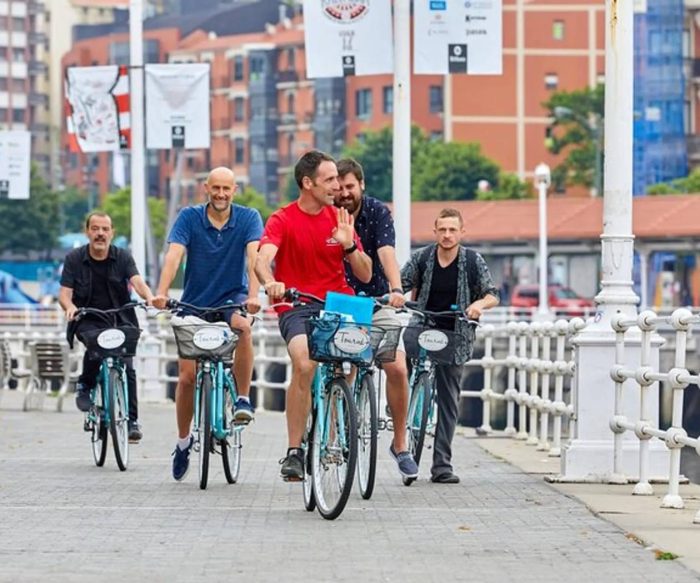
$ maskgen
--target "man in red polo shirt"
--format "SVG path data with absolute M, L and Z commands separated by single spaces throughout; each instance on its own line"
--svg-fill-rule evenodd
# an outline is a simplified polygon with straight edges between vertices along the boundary
M 334 158 L 320 151 L 310 151 L 300 158 L 295 167 L 295 179 L 300 190 L 299 199 L 277 211 L 269 218 L 260 242 L 260 249 L 255 268 L 258 278 L 272 301 L 278 301 L 289 287 L 323 298 L 330 291 L 355 295 L 345 279 L 344 261 L 348 262 L 354 275 L 363 282 L 369 282 L 372 276 L 372 260 L 363 252 L 360 240 L 354 230 L 354 219 L 347 210 L 334 208 L 334 198 L 340 187 Z M 289 447 L 280 472 L 285 481 L 300 481 L 304 479 L 303 451 L 300 447 L 311 405 L 311 385 L 317 364 L 309 358 L 305 325 L 307 320 L 320 312 L 322 306 L 313 304 L 280 311 L 279 326 L 292 362 L 292 376 L 287 392 L 286 411 Z M 273 260 L 275 265 L 274 274 L 272 270 Z

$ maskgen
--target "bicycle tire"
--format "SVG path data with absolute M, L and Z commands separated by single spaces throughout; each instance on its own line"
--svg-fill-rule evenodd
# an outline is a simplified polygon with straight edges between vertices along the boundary
M 127 388 L 123 382 L 121 371 L 115 368 L 110 368 L 108 377 L 110 394 L 109 403 L 109 428 L 112 439 L 116 463 L 121 471 L 125 471 L 128 466 L 129 453 L 128 426 L 128 418 L 127 399 L 126 392 Z
M 202 490 L 206 489 L 208 480 L 209 462 L 211 447 L 211 407 L 210 407 L 212 387 L 212 378 L 210 373 L 203 373 L 200 393 L 199 422 L 198 438 L 199 442 L 199 485 Z
M 233 400 L 232 393 L 226 388 L 224 388 L 223 410 L 224 428 L 229 433 L 225 438 L 220 441 L 224 473 L 226 479 L 229 484 L 235 484 L 239 478 L 242 449 L 242 442 L 241 429 L 236 427 L 233 420 Z
M 304 451 L 304 478 L 302 486 L 304 505 L 305 509 L 310 512 L 316 509 L 316 502 L 313 487 L 313 476 L 312 453 L 313 433 L 315 417 L 313 409 L 308 415 L 305 433 L 302 442 L 302 448 Z
M 91 441 L 93 456 L 96 466 L 102 467 L 106 460 L 108 441 L 108 435 L 107 428 L 103 421 L 102 398 L 102 387 L 98 386 L 95 392 L 96 400 L 93 406 L 93 413 L 95 418 L 92 424 Z
M 358 484 L 362 498 L 366 500 L 371 498 L 375 482 L 378 439 L 378 416 L 376 391 L 373 380 L 370 374 L 363 374 L 357 396 L 357 425 L 358 441 L 357 470 Z
M 318 511 L 325 519 L 332 520 L 338 517 L 344 509 L 351 491 L 357 462 L 357 436 L 356 413 L 351 391 L 346 381 L 342 378 L 336 378 L 323 388 L 324 396 L 315 422 L 312 447 L 313 487 Z M 322 433 L 325 425 L 327 429 L 327 439 Z M 323 415 L 324 423 L 319 422 Z
M 409 449 L 417 465 L 419 465 L 425 439 L 430 406 L 430 399 L 432 388 L 432 383 L 430 377 L 427 372 L 422 372 L 418 377 L 415 384 L 412 389 L 410 399 L 407 419 L 406 436 Z M 403 483 L 408 486 L 416 479 L 413 478 L 404 478 Z

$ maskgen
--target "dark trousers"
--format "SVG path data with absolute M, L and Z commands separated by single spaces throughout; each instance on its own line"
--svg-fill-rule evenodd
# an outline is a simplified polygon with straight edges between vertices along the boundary
M 452 442 L 456 428 L 459 410 L 459 399 L 463 367 L 459 365 L 437 365 L 435 371 L 435 380 L 437 392 L 437 404 L 438 412 L 434 443 L 433 462 L 431 470 L 432 477 L 438 476 L 453 471 L 451 462 L 452 452 Z
M 123 359 L 126 366 L 126 371 L 129 406 L 129 420 L 135 422 L 138 418 L 137 384 L 135 371 L 133 367 L 133 358 L 129 357 Z M 88 388 L 93 388 L 96 384 L 101 362 L 100 358 L 91 358 L 89 352 L 86 351 L 83 358 L 83 362 L 82 371 L 78 379 L 79 383 Z M 82 341 L 81 333 L 88 330 L 103 329 L 108 327 L 106 323 L 98 321 L 83 320 L 78 324 L 76 336 Z

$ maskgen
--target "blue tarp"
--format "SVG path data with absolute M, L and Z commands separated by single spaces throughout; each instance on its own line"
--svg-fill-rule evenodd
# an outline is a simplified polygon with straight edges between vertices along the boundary
M 21 290 L 19 286 L 19 281 L 10 274 L 0 270 L 0 303 L 5 304 L 37 304 L 39 302 Z

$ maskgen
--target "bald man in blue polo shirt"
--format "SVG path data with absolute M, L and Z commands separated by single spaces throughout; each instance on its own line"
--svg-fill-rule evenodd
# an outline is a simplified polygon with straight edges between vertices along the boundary
M 219 167 L 210 172 L 204 185 L 208 198 L 208 203 L 182 209 L 168 237 L 169 246 L 153 306 L 164 308 L 168 298 L 168 291 L 183 258 L 187 253 L 187 260 L 182 301 L 201 307 L 217 307 L 229 301 L 237 304 L 246 303 L 249 313 L 256 313 L 260 308 L 258 297 L 259 283 L 253 271 L 263 227 L 260 213 L 256 210 L 231 203 L 236 189 L 235 175 L 229 168 Z M 178 440 L 173 459 L 173 478 L 179 481 L 185 477 L 189 466 L 189 455 L 194 441 L 191 433 L 196 365 L 195 361 L 180 359 L 178 384 L 176 391 L 176 411 L 178 430 Z M 218 319 L 226 321 L 241 333 L 234 357 L 233 371 L 239 396 L 234 407 L 234 419 L 240 422 L 252 421 L 254 412 L 248 397 L 253 368 L 253 347 L 250 323 L 248 319 L 228 309 Z

